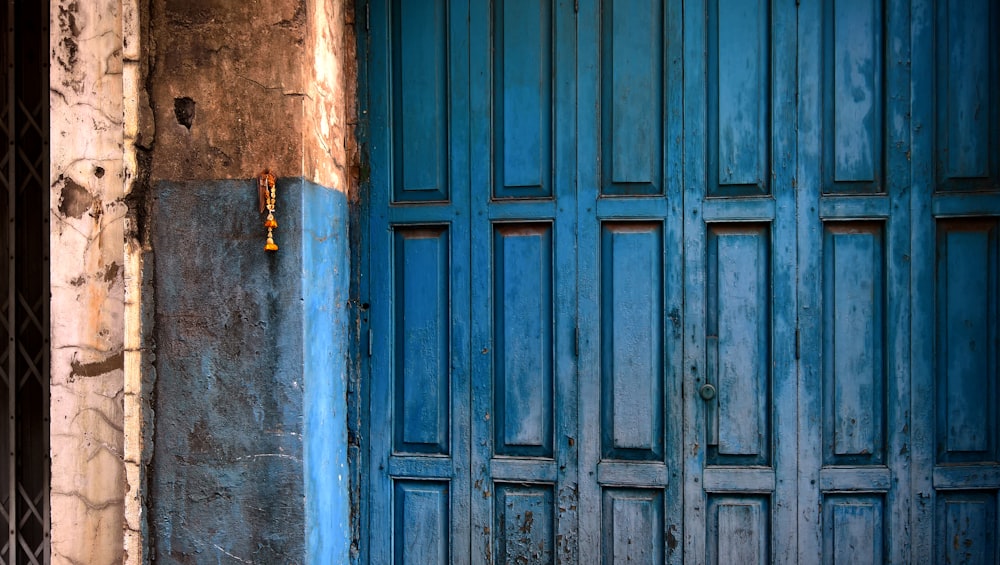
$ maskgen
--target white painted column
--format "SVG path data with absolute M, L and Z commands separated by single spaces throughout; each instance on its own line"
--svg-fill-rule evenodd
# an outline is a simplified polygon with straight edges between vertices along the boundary
M 123 223 L 126 207 L 122 200 L 124 180 L 123 153 L 122 0 L 75 1 L 53 0 L 51 6 L 51 126 L 51 333 L 51 444 L 52 466 L 51 501 L 52 563 L 120 564 L 122 560 L 123 502 L 125 483 L 123 460 L 123 364 L 124 292 Z

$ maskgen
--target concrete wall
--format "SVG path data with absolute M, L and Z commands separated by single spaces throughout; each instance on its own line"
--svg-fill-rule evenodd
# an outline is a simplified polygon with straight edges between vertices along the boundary
M 332 447 L 342 443 L 344 414 L 329 413 L 336 397 L 343 399 L 343 349 L 337 345 L 344 335 L 346 269 L 338 258 L 346 252 L 346 202 L 343 194 L 297 178 L 279 180 L 279 252 L 265 254 L 255 183 L 244 181 L 157 182 L 153 199 L 153 252 L 145 261 L 147 270 L 153 270 L 154 338 L 156 343 L 155 432 L 149 490 L 152 542 L 158 562 L 199 563 L 220 556 L 265 563 L 303 562 L 306 548 L 304 439 L 311 433 Z M 319 482 L 332 492 L 344 463 L 334 456 L 310 463 L 308 468 L 322 476 Z M 316 550 L 328 546 L 344 528 L 334 520 L 323 528 Z M 322 426 L 305 429 L 310 418 L 324 418 Z
M 51 242 L 52 284 L 52 554 L 54 563 L 218 562 L 223 561 L 339 563 L 348 561 L 349 525 L 345 420 L 348 277 L 347 212 L 355 151 L 351 134 L 355 81 L 352 1 L 338 0 L 284 0 L 250 3 L 239 0 L 52 0 Z M 267 166 L 279 176 L 277 254 L 264 254 L 262 219 L 257 212 L 252 178 Z
M 348 561 L 349 521 L 346 416 L 348 265 L 347 219 L 351 153 L 349 119 L 353 95 L 352 38 L 343 1 L 291 0 L 252 4 L 236 0 L 152 0 L 149 13 L 148 88 L 151 126 L 138 129 L 154 135 L 141 159 L 130 205 L 144 211 L 142 244 L 145 376 L 140 399 L 148 407 L 143 416 L 148 525 L 145 546 L 157 562 L 196 563 L 221 560 L 274 563 L 339 563 Z M 275 254 L 263 251 L 265 234 L 253 177 L 266 167 L 279 176 Z

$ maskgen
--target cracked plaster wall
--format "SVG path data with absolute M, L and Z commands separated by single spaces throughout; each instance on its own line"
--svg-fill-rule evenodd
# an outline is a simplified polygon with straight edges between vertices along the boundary
M 50 120 L 51 230 L 51 446 L 52 468 L 51 501 L 52 563 L 121 564 L 124 484 L 123 448 L 124 406 L 123 366 L 124 314 L 123 182 L 122 7 L 120 0 L 52 0 L 50 16 L 51 33 Z

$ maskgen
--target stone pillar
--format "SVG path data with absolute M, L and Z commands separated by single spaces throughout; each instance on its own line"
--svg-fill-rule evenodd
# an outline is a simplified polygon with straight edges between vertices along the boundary
M 238 0 L 152 0 L 149 23 L 149 99 L 155 139 L 144 141 L 149 161 L 139 160 L 131 206 L 145 210 L 146 238 L 141 257 L 144 350 L 150 361 L 140 394 L 152 408 L 143 419 L 148 465 L 148 548 L 160 560 L 181 562 L 222 559 L 264 562 L 347 563 L 350 539 L 346 425 L 347 327 L 349 248 L 347 239 L 351 116 L 354 94 L 353 34 L 347 23 L 351 4 L 342 0 L 281 0 L 253 3 Z M 263 218 L 258 212 L 255 176 L 267 167 L 277 175 L 277 252 L 265 252 Z
M 121 564 L 124 484 L 123 461 L 123 219 L 127 210 L 123 201 L 122 36 L 120 0 L 96 0 L 92 2 L 53 0 L 51 4 L 51 73 L 50 77 L 51 199 L 51 445 L 52 467 L 51 500 L 52 563 Z

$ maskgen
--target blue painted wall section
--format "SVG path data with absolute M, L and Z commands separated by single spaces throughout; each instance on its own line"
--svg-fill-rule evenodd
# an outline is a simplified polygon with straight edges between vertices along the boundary
M 301 272 L 303 319 L 302 325 L 304 400 L 304 449 L 307 562 L 318 564 L 348 564 L 350 535 L 349 477 L 347 455 L 347 436 L 348 312 L 347 308 L 349 281 L 348 203 L 344 193 L 304 181 L 302 185 L 302 265 Z
M 156 561 L 172 563 L 231 562 L 234 558 L 261 563 L 346 562 L 349 536 L 345 416 L 345 364 L 347 281 L 346 200 L 342 194 L 299 179 L 279 179 L 275 254 L 263 252 L 264 234 L 254 181 L 159 182 L 154 186 L 152 238 L 156 296 L 143 295 L 154 302 L 157 381 L 153 397 L 155 425 L 153 455 L 149 470 L 150 526 Z

